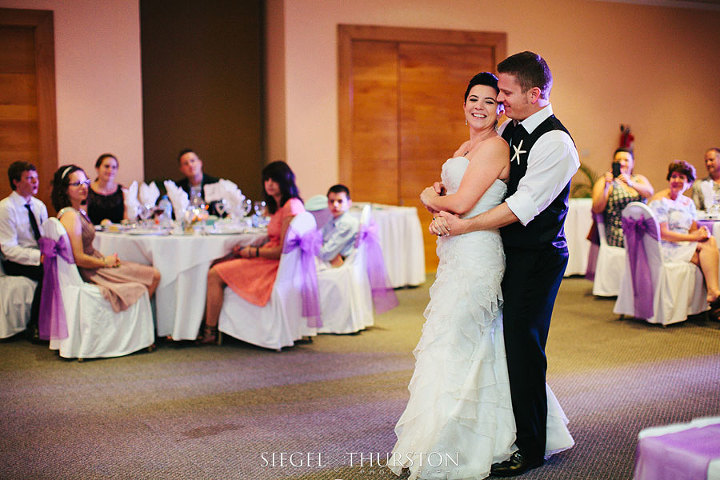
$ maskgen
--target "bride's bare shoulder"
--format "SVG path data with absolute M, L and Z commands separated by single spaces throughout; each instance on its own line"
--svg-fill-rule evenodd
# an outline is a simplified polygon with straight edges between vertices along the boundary
M 479 143 L 475 149 L 478 154 L 484 158 L 489 158 L 496 157 L 502 159 L 509 159 L 509 148 L 507 143 L 501 136 L 497 135 L 485 140 Z
M 470 142 L 471 141 L 467 140 L 454 152 L 453 157 L 464 156 L 467 154 L 470 146 Z

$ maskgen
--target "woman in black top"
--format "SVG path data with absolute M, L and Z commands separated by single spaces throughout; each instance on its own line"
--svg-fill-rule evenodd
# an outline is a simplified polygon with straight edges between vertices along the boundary
M 96 179 L 91 183 L 88 194 L 87 203 L 87 213 L 93 224 L 98 225 L 104 222 L 119 223 L 128 216 L 125 211 L 123 190 L 121 185 L 115 183 L 115 179 L 119 165 L 115 156 L 107 153 L 100 156 L 95 164 L 97 175 Z

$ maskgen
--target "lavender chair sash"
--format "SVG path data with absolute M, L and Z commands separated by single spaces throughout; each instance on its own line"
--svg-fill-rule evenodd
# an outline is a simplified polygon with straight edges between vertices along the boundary
M 44 237 L 40 238 L 38 242 L 41 253 L 44 257 L 43 264 L 44 273 L 39 311 L 39 337 L 44 340 L 59 340 L 66 339 L 68 335 L 64 306 L 59 283 L 57 268 L 57 257 L 59 256 L 69 263 L 75 264 L 74 258 L 66 237 L 62 236 L 57 241 Z
M 600 243 L 598 224 L 598 219 L 602 222 L 604 222 L 603 215 L 602 213 L 595 213 L 593 216 L 593 222 L 586 238 L 591 242 L 588 254 L 588 259 L 586 269 L 585 277 L 587 280 L 594 281 L 596 271 L 597 259 L 599 252 Z
M 373 302 L 376 312 L 380 314 L 390 310 L 398 305 L 398 299 L 389 281 L 386 270 L 381 246 L 380 245 L 377 230 L 377 226 L 373 220 L 367 225 L 362 225 L 359 230 L 355 245 L 357 249 L 361 244 L 365 244 L 366 253 L 365 260 L 366 264 L 365 267 L 367 272 L 371 290 Z
M 283 249 L 284 254 L 300 248 L 302 284 L 301 288 L 302 306 L 302 316 L 306 318 L 308 327 L 314 328 L 318 328 L 322 327 L 320 304 L 315 257 L 319 252 L 322 244 L 322 237 L 320 232 L 316 229 L 311 230 L 302 235 L 300 234 L 290 226 L 286 233 L 285 243 Z
M 674 480 L 678 478 L 677 471 L 683 471 L 683 478 L 703 479 L 707 477 L 708 468 L 711 461 L 720 457 L 720 424 L 698 427 L 658 436 L 642 438 L 638 443 L 636 463 L 634 475 L 635 480 Z
M 654 312 L 653 302 L 654 296 L 654 289 L 653 280 L 650 270 L 648 260 L 643 241 L 644 235 L 650 235 L 653 239 L 658 240 L 660 236 L 658 226 L 654 219 L 650 218 L 644 219 L 634 219 L 623 217 L 622 223 L 625 239 L 625 247 L 629 258 L 631 275 L 634 292 L 634 305 L 635 317 L 645 319 L 653 318 Z

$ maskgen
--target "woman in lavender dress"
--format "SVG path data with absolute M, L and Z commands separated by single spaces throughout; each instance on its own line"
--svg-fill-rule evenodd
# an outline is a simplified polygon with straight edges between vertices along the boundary
M 707 289 L 707 300 L 712 308 L 711 314 L 716 318 L 720 317 L 720 288 L 718 282 L 718 267 L 719 255 L 716 241 L 706 227 L 698 226 L 696 209 L 692 199 L 682 194 L 692 186 L 696 176 L 695 168 L 687 162 L 678 160 L 670 163 L 667 178 L 669 182 L 669 188 L 657 192 L 651 199 L 649 206 L 656 217 L 660 227 L 662 252 L 664 260 L 678 262 L 689 261 L 699 266 L 702 271 Z

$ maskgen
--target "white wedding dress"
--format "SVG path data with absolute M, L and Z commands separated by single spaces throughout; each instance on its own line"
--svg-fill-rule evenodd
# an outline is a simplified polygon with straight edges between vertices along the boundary
M 409 385 L 410 400 L 395 429 L 398 440 L 387 462 L 388 467 L 399 476 L 404 468 L 410 469 L 410 479 L 483 479 L 489 475 L 491 464 L 506 460 L 515 449 L 515 424 L 511 402 L 502 325 L 502 300 L 501 283 L 505 267 L 505 257 L 499 231 L 475 232 L 458 236 L 437 238 L 437 251 L 439 262 L 435 281 L 430 290 L 430 301 L 424 313 L 426 319 L 420 340 L 414 352 L 416 360 L 415 370 Z M 566 427 L 567 419 L 551 391 L 548 387 L 547 454 L 554 453 L 571 447 L 574 443 Z M 465 157 L 455 157 L 446 161 L 442 169 L 442 181 L 449 193 L 456 193 L 469 162 Z M 501 180 L 496 180 L 472 209 L 464 215 L 471 217 L 502 203 L 507 187 Z

